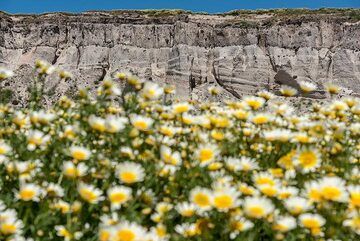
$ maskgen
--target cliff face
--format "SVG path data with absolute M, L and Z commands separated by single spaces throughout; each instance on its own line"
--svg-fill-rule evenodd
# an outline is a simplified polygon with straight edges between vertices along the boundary
M 162 82 L 175 84 L 178 88 L 179 96 L 201 98 L 204 87 L 210 84 L 219 84 L 226 90 L 229 96 L 237 97 L 243 94 L 250 94 L 262 89 L 273 89 L 278 87 L 273 78 L 279 70 L 284 70 L 298 80 L 307 80 L 321 84 L 330 81 L 338 82 L 356 95 L 360 93 L 360 21 L 338 14 L 316 14 L 276 16 L 272 13 L 221 15 L 208 15 L 183 13 L 173 14 L 151 14 L 129 11 L 131 12 L 92 12 L 75 15 L 60 13 L 37 15 L 10 15 L 0 12 L 0 65 L 15 70 L 17 77 L 3 84 L 14 91 L 13 102 L 21 104 L 24 100 L 26 88 L 32 77 L 32 65 L 35 60 L 41 58 L 72 72 L 76 78 L 75 83 L 61 83 L 56 92 L 59 95 L 73 90 L 75 85 L 95 88 L 99 81 L 119 70 L 129 70 L 142 77 Z M 322 97 L 323 93 L 319 92 L 315 97 Z

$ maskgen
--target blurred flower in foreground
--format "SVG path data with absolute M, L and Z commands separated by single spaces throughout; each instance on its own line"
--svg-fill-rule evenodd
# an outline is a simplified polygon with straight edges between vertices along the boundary
M 5 79 L 13 77 L 14 73 L 12 71 L 2 68 L 0 68 L 0 81 Z

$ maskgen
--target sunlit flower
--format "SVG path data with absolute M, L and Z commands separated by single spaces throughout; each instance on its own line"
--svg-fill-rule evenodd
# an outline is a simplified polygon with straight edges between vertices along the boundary
M 190 217 L 194 215 L 196 211 L 196 205 L 192 203 L 184 202 L 177 204 L 176 209 L 181 216 L 186 217 Z
M 13 235 L 16 234 L 20 234 L 20 233 L 24 226 L 21 220 L 19 220 L 14 216 L 10 217 L 8 217 L 8 218 L 1 221 L 0 224 L 0 234 L 2 234 L 5 236 Z
M 49 183 L 46 188 L 45 190 L 48 196 L 55 197 L 63 197 L 64 195 L 64 189 L 58 184 L 53 183 Z
M 173 112 L 176 114 L 183 114 L 181 113 L 187 112 L 192 109 L 192 107 L 189 103 L 185 102 L 181 102 L 183 103 L 178 103 L 173 105 L 172 108 Z
M 6 144 L 3 140 L 0 140 L 0 155 L 6 155 L 10 152 L 11 152 L 12 149 L 10 145 Z
M 70 154 L 72 157 L 73 158 L 79 161 L 89 160 L 88 159 L 90 158 L 91 154 L 91 152 L 87 149 L 84 147 L 77 146 L 74 146 L 70 147 Z
M 281 94 L 286 97 L 291 97 L 297 95 L 298 91 L 294 88 L 289 86 L 284 86 L 286 85 L 282 86 L 281 85 L 280 92 Z
M 173 165 L 177 165 L 181 164 L 182 161 L 181 156 L 179 152 L 172 152 L 171 148 L 168 147 L 164 145 L 163 144 L 160 148 L 160 154 L 161 158 L 165 163 Z
M 150 118 L 143 116 L 137 115 L 134 115 L 130 116 L 130 121 L 133 126 L 137 129 L 141 131 L 146 131 L 150 129 L 150 128 L 153 124 L 154 120 Z
M 311 206 L 310 202 L 306 199 L 301 197 L 297 197 L 297 196 L 295 197 L 291 197 L 285 200 L 284 203 L 284 204 L 286 208 L 291 214 L 296 215 L 307 211 L 310 210 Z
M 194 204 L 202 211 L 210 210 L 212 208 L 213 202 L 213 195 L 211 191 L 211 190 L 205 188 L 195 187 L 190 193 L 190 201 Z
M 272 93 L 268 91 L 264 90 L 260 91 L 257 93 L 258 96 L 264 98 L 265 100 L 269 100 L 275 97 L 276 96 Z
M 321 189 L 319 182 L 315 181 L 311 181 L 306 183 L 305 184 L 305 188 L 304 192 L 306 197 L 312 202 L 319 202 L 322 200 Z
M 299 166 L 303 172 L 308 173 L 306 172 L 311 172 L 315 170 L 320 166 L 321 162 L 321 157 L 319 151 L 316 149 L 301 149 L 303 150 L 299 150 L 294 158 L 295 165 Z
M 258 190 L 253 187 L 250 186 L 244 183 L 243 183 L 239 185 L 238 189 L 243 195 L 252 196 L 258 193 Z
M 302 91 L 306 93 L 311 92 L 315 90 L 316 90 L 317 86 L 316 84 L 306 81 L 300 81 L 299 84 Z
M 254 224 L 248 220 L 243 217 L 239 216 L 237 216 L 232 219 L 230 224 L 231 230 L 230 237 L 231 239 L 235 239 L 237 235 L 239 235 L 240 232 L 243 232 L 248 230 L 254 227 Z
M 268 141 L 278 141 L 285 142 L 289 140 L 292 136 L 292 132 L 290 130 L 284 129 L 273 129 L 275 130 L 265 131 L 263 133 L 264 139 Z
M 116 186 L 109 189 L 108 188 L 107 194 L 109 199 L 111 203 L 112 208 L 117 209 L 121 207 L 121 205 L 131 199 L 131 197 L 132 189 L 127 187 L 121 186 Z
M 286 187 L 284 186 L 280 188 L 277 194 L 277 197 L 280 199 L 284 200 L 285 199 L 289 199 L 287 198 L 293 197 L 298 194 L 299 190 L 299 189 L 295 187 L 289 187 L 291 186 Z
M 104 81 L 103 79 L 102 85 L 99 90 L 101 93 L 102 91 L 107 95 L 112 95 L 117 96 L 121 94 L 121 91 L 117 84 L 112 80 L 110 79 L 105 79 Z
M 331 94 L 337 94 L 341 91 L 341 87 L 338 85 L 334 83 L 329 82 L 324 84 L 325 90 Z
M 297 223 L 295 218 L 291 216 L 280 216 L 282 217 L 277 217 L 275 220 L 275 224 L 273 225 L 273 229 L 280 232 L 287 232 L 291 230 L 296 228 L 297 224 Z
M 244 201 L 243 208 L 246 215 L 252 218 L 264 218 L 274 210 L 274 206 L 272 202 L 268 199 L 261 197 L 246 197 Z
M 17 198 L 22 200 L 25 201 L 30 201 L 39 202 L 42 194 L 43 194 L 43 190 L 38 185 L 30 183 L 28 184 L 23 183 L 20 186 L 19 192 L 16 195 Z
M 187 238 L 192 237 L 196 235 L 200 234 L 200 230 L 197 228 L 196 224 L 192 223 L 183 223 L 175 226 L 175 231 L 183 236 Z
M 350 228 L 358 235 L 360 235 L 360 216 L 358 212 L 351 212 L 346 220 L 344 220 L 343 225 Z
M 69 213 L 71 211 L 71 207 L 70 204 L 62 200 L 60 200 L 54 204 L 54 208 L 58 209 L 59 210 L 64 214 Z
M 69 241 L 72 240 L 73 236 L 73 234 L 69 231 L 62 225 L 58 225 L 54 227 L 57 232 L 57 236 L 62 237 L 63 237 L 65 241 Z
M 322 199 L 332 201 L 344 202 L 348 200 L 348 195 L 346 190 L 345 181 L 338 177 L 325 177 L 319 181 L 319 186 Z
M 25 126 L 28 123 L 29 119 L 25 114 L 20 111 L 16 111 L 14 115 L 12 120 L 13 122 L 14 123 L 21 128 Z
M 91 128 L 97 131 L 104 132 L 106 128 L 105 124 L 105 120 L 102 118 L 94 116 L 96 115 L 91 115 L 88 120 L 88 122 Z
M 14 74 L 12 71 L 4 69 L 5 68 L 0 68 L 0 81 L 8 78 L 11 78 Z
M 196 161 L 197 159 L 202 167 L 203 166 L 207 165 L 212 162 L 216 160 L 217 156 L 219 153 L 218 147 L 216 145 L 212 144 L 209 144 L 205 145 L 200 145 L 196 151 L 195 154 Z
M 359 208 L 360 206 L 360 185 L 349 185 L 348 187 L 348 191 L 350 195 L 350 198 L 349 203 L 351 208 Z
M 110 133 L 115 133 L 119 132 L 124 129 L 126 124 L 128 123 L 128 119 L 123 117 L 117 117 L 112 115 L 108 115 L 107 117 L 106 115 L 105 123 L 106 131 Z
M 260 97 L 246 96 L 248 97 L 244 97 L 243 101 L 247 104 L 246 105 L 250 107 L 251 109 L 256 110 L 257 110 L 263 106 L 265 102 L 265 99 L 261 97 Z
M 277 161 L 278 165 L 286 169 L 291 170 L 295 167 L 294 166 L 293 159 L 296 154 L 296 150 L 295 150 L 290 151 L 290 152 L 283 156 Z
M 123 162 L 125 163 L 120 163 L 117 167 L 117 176 L 121 182 L 126 184 L 130 184 L 143 181 L 145 176 L 145 172 L 143 168 L 140 164 L 132 162 Z
M 225 212 L 232 208 L 236 207 L 240 204 L 238 198 L 239 194 L 236 189 L 228 186 L 217 187 L 216 189 L 213 193 L 213 206 L 220 211 Z
M 85 175 L 86 175 L 88 168 L 84 163 L 80 163 L 76 166 L 73 162 L 69 161 L 65 162 L 64 161 L 63 167 L 63 171 L 64 175 L 70 178 L 74 178 L 81 177 Z
M 155 100 L 159 98 L 164 92 L 164 89 L 157 84 L 149 81 L 145 83 L 143 88 L 141 91 L 141 95 L 145 98 L 151 100 Z
M 259 113 L 255 115 L 251 118 L 251 121 L 255 124 L 259 125 L 268 123 L 269 122 L 272 120 L 272 116 L 270 114 L 266 113 Z
M 301 214 L 299 217 L 300 225 L 306 228 L 311 230 L 313 235 L 319 235 L 321 227 L 326 223 L 325 219 L 321 216 L 317 214 L 316 214 L 304 213 L 306 214 Z
M 144 228 L 139 225 L 135 223 L 131 223 L 126 221 L 124 221 L 116 225 L 113 235 L 110 239 L 112 241 L 142 241 L 146 232 L 145 232 Z
M 56 115 L 54 113 L 50 113 L 43 111 L 45 110 L 41 110 L 39 111 L 33 111 L 30 116 L 30 121 L 34 124 L 35 124 L 39 123 L 44 125 L 48 124 L 56 118 Z
M 101 190 L 94 187 L 94 186 L 83 183 L 80 183 L 78 187 L 78 191 L 82 199 L 87 202 L 91 204 L 95 204 L 104 199 L 101 195 L 102 195 L 102 191 Z
M 27 149 L 31 151 L 35 149 L 35 148 L 45 144 L 50 140 L 50 136 L 46 135 L 42 132 L 37 130 L 32 130 L 28 135 L 28 142 Z
M 277 182 L 275 178 L 270 173 L 264 172 L 260 172 L 262 173 L 255 173 L 252 177 L 253 180 L 256 185 L 275 185 Z

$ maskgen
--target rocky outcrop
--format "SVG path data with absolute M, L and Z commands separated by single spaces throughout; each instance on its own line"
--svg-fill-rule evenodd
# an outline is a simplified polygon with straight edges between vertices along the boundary
M 79 14 L 56 13 L 39 15 L 10 15 L 0 12 L 0 65 L 14 70 L 18 77 L 11 79 L 2 85 L 13 90 L 13 103 L 21 105 L 26 99 L 26 88 L 33 77 L 32 68 L 33 62 L 39 58 L 44 59 L 55 65 L 72 72 L 76 78 L 72 83 L 62 82 L 56 91 L 56 96 L 73 91 L 74 86 L 87 86 L 94 90 L 101 80 L 120 70 L 127 70 L 147 79 L 174 84 L 178 87 L 178 96 L 198 98 L 206 85 L 218 84 L 226 90 L 229 96 L 236 98 L 244 94 L 250 94 L 262 89 L 276 89 L 278 85 L 273 78 L 281 69 L 297 80 L 308 80 L 320 84 L 330 81 L 339 83 L 355 95 L 360 94 L 360 20 L 343 13 L 329 13 L 323 14 L 315 13 L 282 15 L 272 12 L 253 12 L 211 15 L 177 12 L 158 12 L 121 11 L 119 12 L 90 12 Z M 320 91 L 315 97 L 322 98 L 324 94 Z

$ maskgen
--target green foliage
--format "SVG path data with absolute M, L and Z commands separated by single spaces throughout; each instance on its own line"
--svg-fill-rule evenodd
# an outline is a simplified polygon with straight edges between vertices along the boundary
M 14 94 L 12 90 L 8 89 L 3 89 L 1 90 L 0 91 L 0 103 L 2 104 L 6 104 L 10 102 L 12 98 L 13 93 Z

